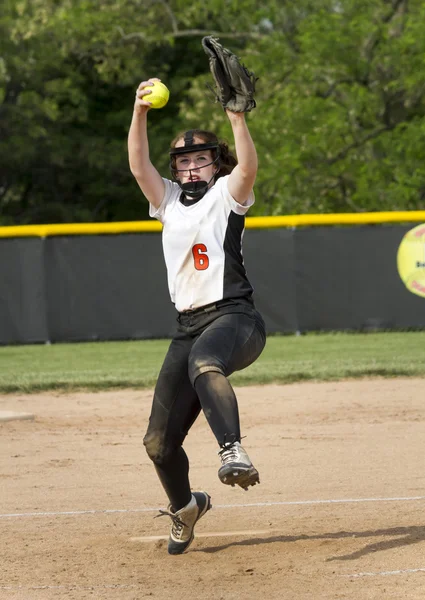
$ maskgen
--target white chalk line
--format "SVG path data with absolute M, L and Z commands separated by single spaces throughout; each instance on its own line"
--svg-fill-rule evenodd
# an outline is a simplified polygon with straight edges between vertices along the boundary
M 66 585 L 30 585 L 26 586 L 22 585 L 1 585 L 0 589 L 5 590 L 44 590 L 48 589 L 83 590 L 106 589 L 138 588 L 142 586 L 142 584 L 111 584 L 91 585 L 70 584 Z
M 282 506 L 299 506 L 356 503 L 381 502 L 408 502 L 421 501 L 425 500 L 425 496 L 417 496 L 413 497 L 389 497 L 367 498 L 332 499 L 320 500 L 289 501 L 273 502 L 244 503 L 240 504 L 214 504 L 212 509 L 247 508 Z M 164 507 L 150 507 L 146 508 L 126 509 L 78 510 L 74 511 L 44 512 L 12 513 L 0 514 L 0 519 L 13 518 L 40 517 L 74 516 L 104 514 L 118 514 L 141 513 L 157 512 Z
M 418 568 L 414 569 L 408 569 L 388 571 L 376 572 L 368 572 L 358 573 L 347 575 L 343 575 L 343 577 L 352 578 L 370 577 L 377 576 L 387 576 L 405 574 L 410 574 L 414 573 L 425 572 L 425 568 Z

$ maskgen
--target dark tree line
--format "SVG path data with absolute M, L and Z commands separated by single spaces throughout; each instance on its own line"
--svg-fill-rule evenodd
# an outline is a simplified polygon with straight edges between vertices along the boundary
M 264 1 L 260 8 L 255 0 L 226 1 L 136 0 L 6 0 L 0 19 L 0 224 L 135 220 L 147 218 L 147 205 L 128 169 L 126 142 L 135 89 L 142 79 L 158 75 L 172 92 L 166 108 L 148 113 L 152 159 L 164 176 L 168 176 L 168 144 L 178 131 L 195 126 L 212 129 L 231 142 L 229 125 L 220 107 L 213 103 L 205 85 L 211 81 L 207 58 L 201 47 L 202 35 L 215 34 L 258 75 L 257 107 L 247 118 L 259 152 L 260 168 L 256 186 L 257 203 L 252 214 L 279 214 L 423 209 L 425 192 L 425 69 L 424 2 L 417 0 Z

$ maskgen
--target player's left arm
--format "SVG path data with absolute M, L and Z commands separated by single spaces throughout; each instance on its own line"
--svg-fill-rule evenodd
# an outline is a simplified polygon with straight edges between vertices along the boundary
M 258 168 L 258 162 L 257 153 L 245 119 L 245 113 L 236 113 L 226 110 L 227 115 L 231 124 L 234 138 L 236 153 L 238 163 L 229 176 L 228 184 L 228 188 L 231 195 L 239 204 L 245 204 L 253 188 L 255 181 Z

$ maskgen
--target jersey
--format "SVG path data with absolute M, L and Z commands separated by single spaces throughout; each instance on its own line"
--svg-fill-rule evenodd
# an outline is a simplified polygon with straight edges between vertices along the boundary
M 158 219 L 163 225 L 162 243 L 167 272 L 168 285 L 171 300 L 179 312 L 195 309 L 224 299 L 251 296 L 253 289 L 247 277 L 242 254 L 242 244 L 245 222 L 245 214 L 255 200 L 253 191 L 242 206 L 234 200 L 228 189 L 228 175 L 218 180 L 197 203 L 186 206 L 180 201 L 182 190 L 178 184 L 164 178 L 165 192 L 161 205 L 157 208 L 150 204 L 150 216 Z

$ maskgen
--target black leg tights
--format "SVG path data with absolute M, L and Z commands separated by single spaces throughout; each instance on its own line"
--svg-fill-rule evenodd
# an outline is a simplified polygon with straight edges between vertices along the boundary
M 240 440 L 240 431 L 239 414 L 237 400 L 232 387 L 225 376 L 217 372 L 206 372 L 197 377 L 194 387 L 208 422 L 220 446 L 226 443 Z M 155 462 L 155 468 L 161 483 L 169 499 L 173 512 L 177 511 L 187 505 L 191 498 L 191 491 L 189 483 L 189 462 L 185 452 L 181 446 L 165 464 Z
M 188 478 L 189 468 L 189 464 L 187 455 L 181 446 L 169 461 L 163 465 L 154 463 L 157 474 L 164 489 L 169 499 L 173 513 L 187 505 L 191 499 L 191 491 Z
M 225 376 L 218 372 L 207 372 L 200 375 L 196 378 L 194 386 L 207 420 L 220 446 L 226 443 L 230 443 L 236 441 L 240 441 L 240 426 L 238 406 L 235 394 L 231 385 Z
M 149 423 L 144 442 L 148 455 L 154 463 L 160 480 L 174 512 L 182 508 L 191 500 L 188 459 L 181 445 L 202 409 L 220 446 L 240 439 L 240 430 L 238 404 L 231 385 L 223 374 L 244 369 L 258 358 L 264 346 L 265 340 L 264 325 L 259 314 L 249 307 L 246 314 L 242 312 L 218 314 L 212 322 L 209 313 L 186 317 L 181 313 L 179 321 L 181 328 L 174 337 L 164 361 L 156 386 Z M 217 371 L 208 371 L 214 367 Z

